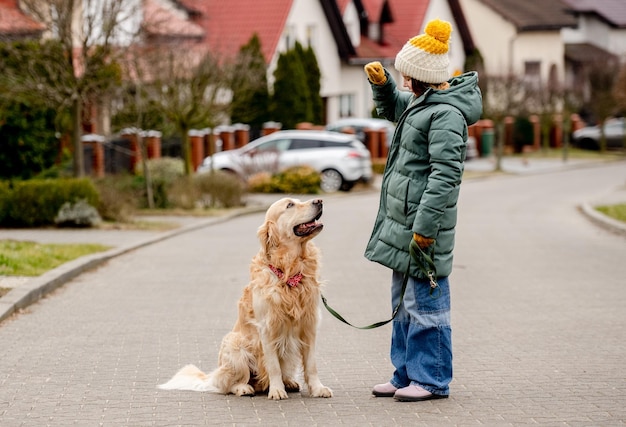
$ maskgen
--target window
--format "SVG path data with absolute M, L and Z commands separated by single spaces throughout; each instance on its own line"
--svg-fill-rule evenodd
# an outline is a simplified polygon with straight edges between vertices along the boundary
M 315 25 L 308 25 L 306 29 L 307 46 L 314 48 L 316 47 L 316 36 L 317 30 Z
M 295 26 L 293 25 L 288 25 L 285 29 L 284 36 L 283 36 L 285 44 L 285 50 L 289 50 L 293 48 L 295 46 L 296 40 L 296 35 Z
M 346 147 L 349 145 L 344 142 L 332 141 L 323 141 L 322 144 L 322 146 L 327 148 L 332 147 Z
M 340 95 L 339 100 L 340 105 L 339 106 L 339 115 L 341 118 L 348 117 L 353 117 L 355 100 L 355 95 L 351 94 L 343 94 L 345 95 Z
M 540 73 L 541 69 L 541 65 L 540 61 L 526 61 L 524 64 L 524 80 L 527 85 L 532 89 L 536 89 L 540 88 L 541 84 L 541 75 Z
M 292 141 L 289 149 L 292 150 L 305 149 L 318 148 L 321 146 L 321 142 L 316 140 L 308 139 L 294 139 Z
M 285 151 L 289 146 L 290 140 L 286 139 L 277 139 L 279 140 L 274 140 L 261 144 L 257 146 L 252 150 L 255 152 L 268 152 L 272 151 L 276 152 Z

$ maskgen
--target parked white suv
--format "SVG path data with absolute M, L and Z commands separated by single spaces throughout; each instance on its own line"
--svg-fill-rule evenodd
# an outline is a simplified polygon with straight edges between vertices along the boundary
M 321 177 L 321 189 L 325 192 L 348 191 L 358 182 L 369 182 L 373 175 L 371 157 L 365 145 L 352 135 L 326 131 L 302 130 L 288 130 L 275 132 L 257 139 L 238 149 L 219 152 L 206 158 L 198 169 L 199 173 L 215 170 L 222 170 L 237 173 L 243 180 L 258 172 L 277 173 L 294 166 L 308 166 L 318 171 Z
M 385 119 L 371 118 L 344 118 L 327 125 L 326 130 L 337 132 L 342 132 L 348 129 L 352 129 L 357 137 L 361 142 L 365 142 L 366 137 L 365 130 L 370 129 L 378 130 L 379 129 L 386 129 L 386 144 L 390 146 L 396 126 L 395 124 Z

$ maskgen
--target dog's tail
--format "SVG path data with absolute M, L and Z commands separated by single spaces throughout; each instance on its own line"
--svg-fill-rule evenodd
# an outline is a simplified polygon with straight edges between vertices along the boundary
M 158 386 L 159 389 L 168 390 L 187 390 L 196 391 L 219 392 L 218 388 L 214 386 L 210 374 L 206 374 L 194 365 L 190 364 L 180 369 L 168 382 Z
M 224 338 L 219 357 L 219 367 L 208 374 L 203 372 L 194 365 L 187 365 L 180 369 L 167 383 L 159 385 L 158 388 L 165 390 L 181 390 L 204 391 L 224 394 L 241 392 L 249 382 L 251 373 L 256 372 L 256 360 L 248 342 L 243 335 L 231 332 Z

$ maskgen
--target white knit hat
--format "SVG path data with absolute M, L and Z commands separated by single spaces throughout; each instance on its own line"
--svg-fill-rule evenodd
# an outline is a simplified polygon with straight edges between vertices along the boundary
M 396 57 L 394 67 L 404 75 L 426 83 L 442 83 L 446 81 L 450 78 L 449 68 L 448 46 L 450 35 L 452 30 L 451 23 L 436 19 L 431 21 L 426 26 L 424 34 L 416 36 L 407 41 Z

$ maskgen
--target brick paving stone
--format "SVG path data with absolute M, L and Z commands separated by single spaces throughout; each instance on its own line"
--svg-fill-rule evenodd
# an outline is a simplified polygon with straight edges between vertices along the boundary
M 263 214 L 247 215 L 185 233 L 121 255 L 81 275 L 17 315 L 0 324 L 0 426 L 193 426 L 208 425 L 337 426 L 472 426 L 476 425 L 613 426 L 626 424 L 626 379 L 623 368 L 626 290 L 622 279 L 626 274 L 623 258 L 626 239 L 598 228 L 577 212 L 577 205 L 613 183 L 624 182 L 623 164 L 558 173 L 465 182 L 462 193 L 452 287 L 455 375 L 449 399 L 411 404 L 371 396 L 371 387 L 391 375 L 389 356 L 390 325 L 369 332 L 349 328 L 324 311 L 317 349 L 320 378 L 336 395 L 330 399 L 311 398 L 305 389 L 278 403 L 261 396 L 241 398 L 206 393 L 161 391 L 156 388 L 184 364 L 193 363 L 208 371 L 216 365 L 219 343 L 235 322 L 237 300 L 248 279 L 248 263 L 259 247 L 255 236 Z M 374 193 L 365 192 L 325 197 L 324 231 L 316 240 L 323 254 L 322 276 L 326 283 L 324 293 L 330 304 L 354 324 L 365 325 L 390 316 L 389 271 L 362 258 L 379 197 Z

